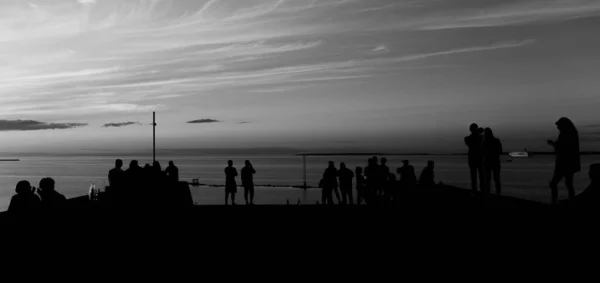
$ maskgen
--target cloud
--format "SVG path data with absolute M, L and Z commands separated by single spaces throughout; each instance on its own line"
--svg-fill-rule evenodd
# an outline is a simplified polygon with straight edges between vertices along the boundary
M 96 4 L 96 0 L 78 0 L 79 3 L 84 4 Z
M 105 124 L 101 127 L 122 127 L 132 125 L 141 125 L 141 123 L 139 122 L 131 122 L 132 121 L 128 122 L 112 123 L 110 123 Z
M 584 125 L 580 127 L 584 128 L 600 128 L 600 124 L 593 124 L 589 125 Z
M 464 48 L 454 49 L 438 52 L 417 54 L 394 58 L 392 61 L 397 62 L 410 61 L 424 59 L 431 57 L 464 53 L 485 51 L 501 49 L 519 47 L 531 44 L 535 42 L 535 39 L 526 39 L 528 40 L 518 41 L 500 42 L 485 46 L 477 46 Z
M 206 119 L 202 119 L 189 121 L 187 123 L 195 124 L 208 123 L 212 123 L 221 122 L 221 121 L 213 119 L 205 118 Z
M 518 1 L 518 2 L 475 10 L 470 10 L 447 16 L 439 16 L 428 19 L 427 23 L 420 29 L 429 30 L 452 29 L 465 28 L 484 27 L 507 26 L 546 21 L 561 21 L 576 18 L 600 16 L 600 2 L 596 1 L 580 0 L 534 0 L 532 1 Z
M 237 123 L 238 124 L 248 124 L 253 122 L 247 121 L 242 121 Z
M 43 122 L 32 120 L 0 120 L 0 131 L 26 131 L 37 130 L 60 129 L 71 129 L 73 128 L 86 126 L 89 124 L 83 123 L 51 123 Z
M 371 51 L 376 52 L 382 52 L 386 53 L 389 52 L 389 48 L 388 50 L 387 46 L 383 45 L 380 45 L 376 47 Z

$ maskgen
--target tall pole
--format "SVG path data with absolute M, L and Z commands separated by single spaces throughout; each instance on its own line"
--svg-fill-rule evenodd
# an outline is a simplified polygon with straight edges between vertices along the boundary
M 155 160 L 155 129 L 156 125 L 155 118 L 155 112 L 153 112 L 153 125 L 152 123 L 153 127 L 153 163 Z

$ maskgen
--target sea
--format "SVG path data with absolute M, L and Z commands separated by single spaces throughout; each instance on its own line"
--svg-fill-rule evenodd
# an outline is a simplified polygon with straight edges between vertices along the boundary
M 256 171 L 255 180 L 255 204 L 279 204 L 316 203 L 320 198 L 320 188 L 310 188 L 306 190 L 294 187 L 304 185 L 304 174 L 302 157 L 290 155 L 236 156 L 218 155 L 156 156 L 164 170 L 170 160 L 174 161 L 180 172 L 180 180 L 191 182 L 198 178 L 200 183 L 210 185 L 224 185 L 225 180 L 224 171 L 228 160 L 232 160 L 239 173 L 246 159 L 251 161 Z M 0 162 L 0 211 L 7 210 L 17 181 L 26 180 L 37 187 L 41 178 L 50 177 L 56 181 L 56 190 L 69 198 L 87 195 L 91 184 L 103 189 L 108 183 L 108 171 L 114 167 L 115 157 L 83 156 L 32 156 L 22 158 L 15 162 Z M 548 185 L 553 173 L 554 155 L 535 155 L 528 158 L 503 157 L 501 174 L 504 194 L 510 196 L 542 202 L 550 203 L 550 192 Z M 387 156 L 389 169 L 394 172 L 396 168 L 402 166 L 402 160 L 410 160 L 418 176 L 429 160 L 435 161 L 435 181 L 464 188 L 470 188 L 470 179 L 466 156 L 432 155 L 421 156 Z M 308 156 L 306 160 L 306 179 L 308 187 L 316 187 L 329 160 L 334 161 L 337 168 L 342 161 L 350 168 L 367 165 L 368 156 Z M 193 199 L 196 204 L 224 204 L 224 187 L 190 186 Z M 589 164 L 600 163 L 600 155 L 583 155 L 582 160 L 582 171 L 575 175 L 575 187 L 579 194 L 589 183 L 588 173 Z M 152 161 L 152 156 L 121 156 L 125 170 L 132 159 L 138 160 L 141 166 Z M 243 189 L 239 188 L 235 203 L 244 204 Z M 559 189 L 559 199 L 567 198 L 566 187 L 561 183 Z

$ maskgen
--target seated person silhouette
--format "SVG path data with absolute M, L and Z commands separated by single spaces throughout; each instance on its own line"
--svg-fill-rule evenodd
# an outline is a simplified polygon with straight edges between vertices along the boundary
M 55 191 L 55 181 L 51 178 L 44 178 L 39 183 L 39 187 L 38 193 L 41 199 L 41 207 L 44 209 L 62 209 L 66 207 L 67 200 L 65 196 Z
M 165 170 L 165 174 L 170 183 L 178 183 L 179 181 L 179 171 L 177 167 L 175 166 L 173 161 L 169 161 L 169 165 Z
M 600 163 L 590 165 L 589 171 L 589 175 L 591 183 L 584 191 L 575 197 L 576 205 L 584 207 L 599 207 L 600 201 Z
M 423 170 L 420 176 L 419 181 L 419 187 L 424 188 L 430 188 L 434 186 L 435 186 L 434 176 L 434 162 L 429 160 L 427 165 Z
M 17 194 L 12 197 L 9 206 L 8 211 L 12 213 L 22 213 L 33 212 L 37 210 L 41 207 L 41 202 L 39 198 L 35 193 L 35 188 L 32 188 L 29 182 L 25 180 L 22 180 L 17 183 L 15 190 Z

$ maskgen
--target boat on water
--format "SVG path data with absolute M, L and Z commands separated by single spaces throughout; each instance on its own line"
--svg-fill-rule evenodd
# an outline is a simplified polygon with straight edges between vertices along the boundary
M 531 157 L 531 156 L 527 151 L 525 148 L 523 152 L 510 152 L 509 155 L 510 156 L 514 158 L 524 158 Z

